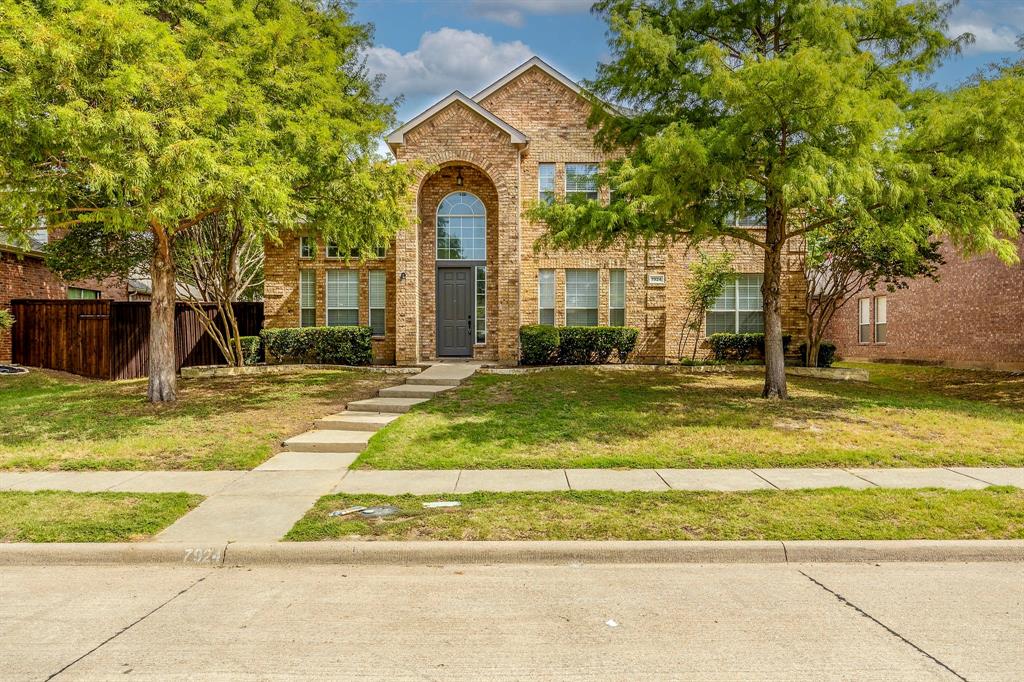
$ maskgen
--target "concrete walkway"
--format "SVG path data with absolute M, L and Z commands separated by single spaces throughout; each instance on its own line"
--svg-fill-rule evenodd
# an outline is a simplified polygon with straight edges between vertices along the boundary
M 694 490 L 717 491 L 745 491 L 763 489 L 795 489 L 841 487 L 860 489 L 876 487 L 895 488 L 915 488 L 980 489 L 992 485 L 1024 487 L 1024 468 L 956 468 L 849 469 L 833 468 L 722 469 L 572 469 L 520 470 L 350 470 L 332 492 L 375 494 L 438 494 L 443 493 L 593 490 L 638 491 Z
M 372 434 L 417 404 L 426 401 L 430 397 L 459 385 L 479 368 L 478 364 L 464 363 L 455 365 L 443 364 L 434 365 L 407 380 L 406 384 L 382 389 L 376 398 L 351 402 L 344 412 L 317 420 L 314 430 L 286 440 L 283 451 L 252 471 L 242 473 L 208 496 L 200 506 L 174 523 L 155 538 L 156 542 L 253 542 L 279 540 L 306 513 L 319 498 L 337 487 L 347 472 L 347 468 L 365 447 Z M 131 487 L 137 478 L 115 484 Z

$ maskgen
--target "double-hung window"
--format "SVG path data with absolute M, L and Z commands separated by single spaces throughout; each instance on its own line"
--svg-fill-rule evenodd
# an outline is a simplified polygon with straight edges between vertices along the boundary
M 554 163 L 540 163 L 538 167 L 538 175 L 539 201 L 548 204 L 552 204 L 555 200 L 555 186 L 556 168 Z
M 299 254 L 301 259 L 313 259 L 316 255 L 316 242 L 311 236 L 301 236 L 300 241 Z
M 316 305 L 315 274 L 315 270 L 300 270 L 299 292 L 300 304 L 300 327 L 311 327 L 316 325 Z
M 359 290 L 358 275 L 358 270 L 349 270 L 333 269 L 327 271 L 326 290 L 327 326 L 355 326 L 359 324 L 358 295 Z
M 555 272 L 552 268 L 539 270 L 538 283 L 539 307 L 539 324 L 553 326 L 555 323 L 555 293 L 556 285 Z
M 341 257 L 339 247 L 337 243 L 332 240 L 328 240 L 326 244 L 326 257 L 329 259 L 337 259 Z
M 386 273 L 382 270 L 369 270 L 368 277 L 369 321 L 373 336 L 381 337 L 386 334 Z
M 764 331 L 762 288 L 763 274 L 741 274 L 729 279 L 724 290 L 707 313 L 705 323 L 707 336 L 717 333 L 759 333 Z
M 887 301 L 885 296 L 881 296 L 874 299 L 874 343 L 885 343 L 886 339 L 887 313 Z
M 609 326 L 625 326 L 625 311 L 626 285 L 625 270 L 621 269 L 613 269 L 609 271 Z
M 596 200 L 598 196 L 597 177 L 599 165 L 595 163 L 571 163 L 566 165 L 566 199 L 571 200 L 578 197 L 584 199 Z
M 566 326 L 596 326 L 598 322 L 598 271 L 587 269 L 568 269 L 566 273 Z
M 871 314 L 871 299 L 867 298 L 861 298 L 858 303 L 859 309 L 858 315 L 859 317 L 859 342 L 863 344 L 870 343 L 872 338 L 871 321 L 870 312 Z
M 486 266 L 475 266 L 475 343 L 480 344 L 486 343 Z

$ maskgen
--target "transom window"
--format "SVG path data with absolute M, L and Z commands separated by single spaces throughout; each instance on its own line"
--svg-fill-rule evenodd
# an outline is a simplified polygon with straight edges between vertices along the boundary
M 759 333 L 764 331 L 763 310 L 763 301 L 761 291 L 763 280 L 763 274 L 741 274 L 730 279 L 723 293 L 715 302 L 706 315 L 706 335 L 717 333 Z
M 436 219 L 437 235 L 436 256 L 437 260 L 469 260 L 482 261 L 486 260 L 486 210 L 481 200 L 470 192 L 455 192 L 445 197 L 438 206 Z

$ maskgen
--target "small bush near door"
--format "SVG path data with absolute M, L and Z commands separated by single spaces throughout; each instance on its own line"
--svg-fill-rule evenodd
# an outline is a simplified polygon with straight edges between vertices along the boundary
M 267 361 L 272 362 L 294 361 L 321 364 L 352 365 L 369 365 L 372 360 L 372 331 L 370 327 L 362 326 L 341 326 L 333 327 L 276 328 L 262 330 L 261 337 Z
M 562 364 L 570 365 L 603 364 L 608 362 L 613 352 L 617 353 L 618 360 L 623 363 L 635 347 L 639 333 L 637 329 L 626 327 L 555 327 L 543 325 L 529 325 L 521 328 L 520 335 L 522 363 L 526 365 Z

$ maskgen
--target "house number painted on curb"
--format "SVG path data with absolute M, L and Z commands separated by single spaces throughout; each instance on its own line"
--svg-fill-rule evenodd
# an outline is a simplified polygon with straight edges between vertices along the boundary
M 665 286 L 666 282 L 666 277 L 664 273 L 649 273 L 647 277 L 648 285 L 651 286 Z
M 218 547 L 204 547 L 202 548 L 187 548 L 184 552 L 183 563 L 192 564 L 220 564 L 222 556 L 222 550 Z

